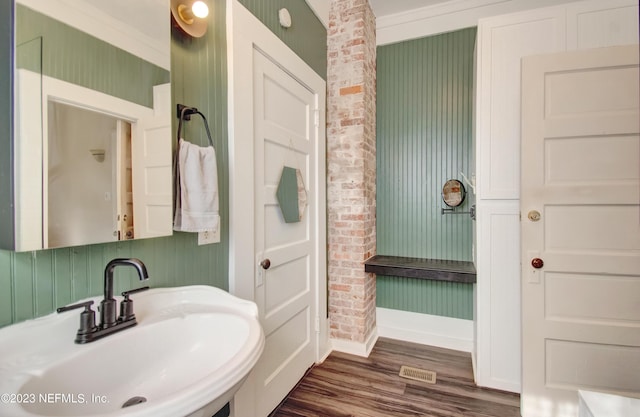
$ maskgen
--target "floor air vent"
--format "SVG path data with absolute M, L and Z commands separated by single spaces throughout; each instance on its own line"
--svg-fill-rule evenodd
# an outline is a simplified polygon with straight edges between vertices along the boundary
M 404 378 L 435 384 L 436 382 L 436 372 L 411 367 L 407 366 L 401 366 L 399 376 Z

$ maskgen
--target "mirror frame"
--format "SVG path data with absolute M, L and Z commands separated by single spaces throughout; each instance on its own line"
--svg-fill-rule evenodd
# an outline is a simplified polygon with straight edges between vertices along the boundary
M 0 8 L 0 55 L 9 59 L 1 60 L 0 73 L 0 127 L 0 177 L 0 219 L 0 249 L 15 250 L 14 176 L 13 149 L 14 121 L 14 94 L 13 90 L 14 82 L 15 46 L 15 23 L 14 19 L 15 5 L 13 1 L 1 1 Z

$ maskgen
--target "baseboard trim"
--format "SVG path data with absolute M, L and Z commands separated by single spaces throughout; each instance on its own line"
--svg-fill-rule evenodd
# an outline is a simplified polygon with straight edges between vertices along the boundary
M 375 326 L 367 339 L 364 343 L 347 340 L 339 339 L 330 339 L 332 346 L 332 350 L 344 353 L 351 354 L 363 357 L 368 357 L 376 342 L 378 338 L 378 331 Z
M 328 345 L 328 349 L 323 353 L 321 354 L 316 362 L 316 364 L 320 364 L 324 362 L 332 352 L 333 351 L 331 341 L 329 341 Z
M 473 321 L 461 319 L 439 316 L 416 313 L 378 307 L 376 310 L 378 334 L 382 337 L 439 347 L 468 352 L 473 352 L 474 346 L 474 336 Z

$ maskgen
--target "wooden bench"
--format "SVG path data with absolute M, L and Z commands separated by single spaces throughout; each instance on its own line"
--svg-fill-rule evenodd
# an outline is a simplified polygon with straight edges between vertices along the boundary
M 467 283 L 476 283 L 476 271 L 472 262 L 464 261 L 443 260 L 380 255 L 376 255 L 364 261 L 365 267 L 365 271 L 379 275 L 406 277 L 450 282 Z

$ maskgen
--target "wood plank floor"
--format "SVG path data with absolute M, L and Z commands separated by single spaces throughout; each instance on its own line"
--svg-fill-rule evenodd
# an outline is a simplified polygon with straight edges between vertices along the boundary
M 519 416 L 519 395 L 500 391 L 479 388 L 474 384 L 470 354 L 439 348 L 380 338 L 368 358 L 334 352 L 322 364 L 314 366 L 273 413 L 269 417 L 383 417 L 406 416 L 469 416 L 512 417 Z M 401 365 L 405 365 L 437 372 L 436 384 L 406 379 L 398 376 Z

